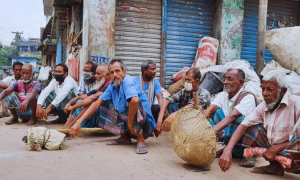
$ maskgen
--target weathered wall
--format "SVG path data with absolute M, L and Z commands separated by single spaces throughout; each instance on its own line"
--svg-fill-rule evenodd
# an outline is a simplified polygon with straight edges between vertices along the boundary
M 221 34 L 219 50 L 219 56 L 218 60 L 219 64 L 223 64 L 230 61 L 237 59 L 240 59 L 241 54 L 242 32 L 243 23 L 244 5 L 244 0 L 223 0 L 222 7 L 222 15 L 220 25 L 221 23 Z
M 114 33 L 115 25 L 115 12 L 116 0 L 84 0 L 83 8 L 83 46 L 80 52 L 80 68 L 81 70 L 84 64 L 87 60 L 92 60 L 98 63 L 107 63 L 107 60 L 113 58 L 115 55 L 115 37 Z
M 221 28 L 222 12 L 223 0 L 216 0 L 214 4 L 213 15 L 213 35 L 212 33 L 213 38 L 217 38 L 215 39 L 221 40 L 221 34 L 222 26 Z M 219 48 L 218 53 L 217 64 L 219 64 L 220 60 L 220 49 L 222 48 Z

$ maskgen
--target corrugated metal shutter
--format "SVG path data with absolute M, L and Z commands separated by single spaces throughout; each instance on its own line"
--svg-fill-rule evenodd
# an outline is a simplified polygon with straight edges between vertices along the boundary
M 165 65 L 166 79 L 166 84 L 168 87 L 171 83 L 170 78 L 173 74 L 177 72 L 185 66 L 190 67 L 194 61 L 199 41 L 203 36 L 212 36 L 212 21 L 213 0 L 184 1 L 186 0 L 167 0 L 167 4 L 166 39 L 166 53 L 165 57 L 166 61 Z
M 161 46 L 161 21 L 162 11 L 161 0 L 116 0 L 116 10 L 115 33 L 115 40 L 116 46 L 115 57 L 124 60 L 127 70 L 128 74 L 135 76 L 141 74 L 141 63 L 146 60 L 152 60 L 156 62 L 157 71 L 156 76 L 159 80 L 160 72 Z
M 249 61 L 251 65 L 255 68 L 256 62 L 257 35 L 258 20 L 259 0 L 245 0 L 244 7 L 244 16 L 243 29 L 242 46 L 241 59 Z M 276 29 L 280 27 L 278 23 L 285 24 L 285 23 L 289 26 L 296 26 L 298 17 L 299 7 L 299 2 L 294 1 L 276 0 L 269 0 L 268 5 L 268 10 L 267 29 Z M 265 54 L 265 62 L 270 62 L 273 58 L 272 54 L 266 49 Z

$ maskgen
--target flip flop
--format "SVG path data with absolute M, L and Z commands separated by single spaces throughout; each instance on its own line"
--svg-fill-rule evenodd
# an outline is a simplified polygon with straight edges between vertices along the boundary
M 137 146 L 137 149 L 140 151 L 136 151 L 136 154 L 144 154 L 148 153 L 148 150 L 141 151 L 141 149 L 146 148 L 148 147 L 145 145 L 143 146 Z
M 106 143 L 106 145 L 129 145 L 132 143 L 122 142 L 121 141 L 117 139 L 114 139 Z M 115 144 L 111 143 L 111 141 L 113 141 L 117 143 Z

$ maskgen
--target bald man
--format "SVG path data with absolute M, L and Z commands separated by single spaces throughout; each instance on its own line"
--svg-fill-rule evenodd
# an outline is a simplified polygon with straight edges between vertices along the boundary
M 5 105 L 11 112 L 13 116 L 9 121 L 5 122 L 7 126 L 18 122 L 18 118 L 25 120 L 29 120 L 26 125 L 30 126 L 36 124 L 37 120 L 35 115 L 36 113 L 37 101 L 37 97 L 41 90 L 41 83 L 33 80 L 33 68 L 31 64 L 26 64 L 22 66 L 21 75 L 21 79 L 16 82 L 12 84 L 0 94 L 0 100 L 5 99 Z
M 84 114 L 84 113 L 94 101 L 98 100 L 99 96 L 103 94 L 103 93 L 111 82 L 111 80 L 109 76 L 108 66 L 104 64 L 97 67 L 95 75 L 96 81 L 97 82 L 95 87 L 88 93 L 84 96 L 81 96 L 80 100 L 74 105 L 73 106 L 65 107 L 65 109 L 64 109 L 66 113 L 71 112 L 72 112 L 69 117 L 65 125 L 64 124 L 64 128 L 68 128 L 72 127 L 72 126 L 80 116 Z M 87 121 L 84 121 L 80 126 L 85 127 L 92 128 L 97 126 L 96 117 L 96 112 L 94 115 L 90 117 Z

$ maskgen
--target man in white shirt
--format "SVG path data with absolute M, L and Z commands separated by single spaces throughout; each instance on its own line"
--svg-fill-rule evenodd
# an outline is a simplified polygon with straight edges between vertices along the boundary
M 97 82 L 95 77 L 95 73 L 97 68 L 97 65 L 91 61 L 87 61 L 84 66 L 83 68 L 83 72 L 84 72 L 79 84 L 79 92 L 78 96 L 74 98 L 69 102 L 68 102 L 64 108 L 65 112 L 66 112 L 67 109 L 75 104 L 78 100 L 82 100 L 86 98 L 88 93 L 93 90 L 96 90 Z
M 64 108 L 66 104 L 78 95 L 78 87 L 76 82 L 72 77 L 68 76 L 68 69 L 66 65 L 62 64 L 58 64 L 55 68 L 54 79 L 52 79 L 48 86 L 42 91 L 38 99 L 37 104 L 36 116 L 38 120 L 45 119 L 47 119 L 48 114 L 49 114 L 52 109 L 56 109 L 55 110 L 59 117 L 58 119 L 53 122 L 56 123 L 61 123 L 65 122 L 69 115 L 64 112 Z M 45 111 L 43 111 L 42 106 L 45 102 L 46 103 L 46 107 Z
M 244 134 L 243 142 L 242 142 L 245 147 L 253 147 L 245 150 L 244 154 L 251 156 L 254 154 L 261 154 L 266 161 L 269 161 L 269 165 L 255 168 L 251 171 L 254 173 L 265 174 L 271 174 L 283 176 L 285 172 L 300 174 L 300 96 L 291 95 L 287 90 L 287 86 L 285 78 L 285 72 L 274 70 L 267 73 L 262 80 L 262 94 L 264 98 L 264 101 L 258 105 L 254 111 L 246 117 L 239 127 L 238 127 L 224 150 L 222 155 L 219 160 L 219 164 L 224 173 L 230 169 L 232 162 L 232 150 L 234 146 Z
M 17 81 L 21 78 L 21 71 L 23 64 L 24 63 L 18 62 L 14 62 L 13 65 L 13 69 L 14 75 L 10 76 L 8 76 L 1 81 L 0 82 L 0 93 L 3 90 L 7 89 L 9 86 Z M 5 104 L 5 100 L 4 99 L 1 101 L 2 105 L 2 113 L 0 114 L 0 118 L 5 117 L 9 117 L 9 114 L 7 108 L 3 105 Z
M 245 116 L 251 113 L 255 108 L 258 103 L 256 96 L 252 92 L 244 91 L 242 87 L 243 87 L 245 79 L 245 74 L 242 70 L 238 69 L 228 69 L 225 75 L 224 85 L 223 89 L 224 91 L 217 95 L 215 99 L 207 109 L 202 111 L 208 119 L 213 128 L 213 129 L 219 140 L 223 141 L 226 145 L 228 143 L 232 135 L 236 129 L 243 120 Z M 235 146 L 233 152 L 233 156 L 238 157 L 243 157 L 243 152 L 244 148 L 241 143 L 242 139 Z M 256 164 L 253 158 L 251 159 L 243 159 L 240 165 L 246 167 L 252 167 Z M 217 158 L 222 154 L 222 150 L 217 152 Z

